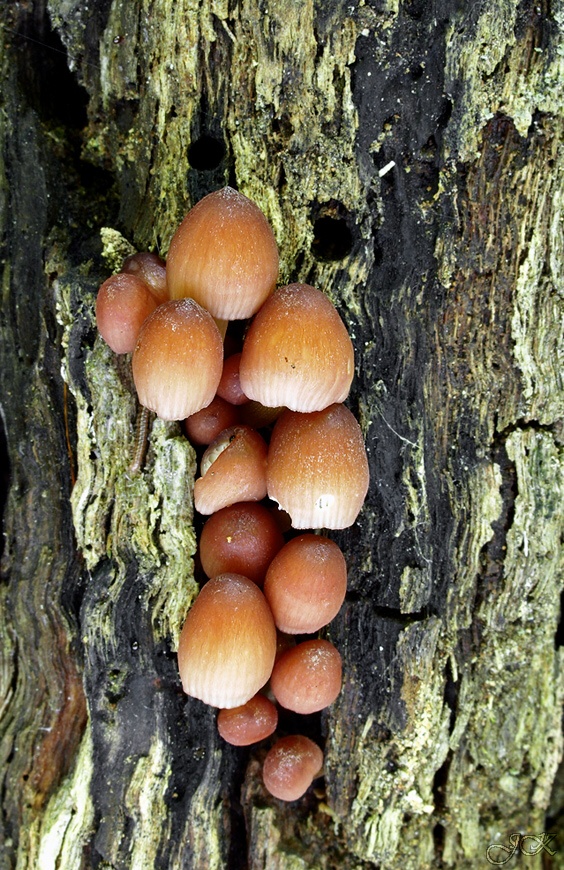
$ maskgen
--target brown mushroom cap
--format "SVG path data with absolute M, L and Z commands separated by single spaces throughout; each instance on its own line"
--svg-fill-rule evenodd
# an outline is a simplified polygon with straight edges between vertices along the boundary
M 244 342 L 240 366 L 240 381 L 244 395 L 269 407 L 285 406 L 295 411 L 310 412 L 322 409 L 333 403 L 343 402 L 349 392 L 354 372 L 354 353 L 352 343 L 346 328 L 332 303 L 320 290 L 305 284 L 292 284 L 278 289 L 268 298 L 252 322 Z
M 302 735 L 290 735 L 280 739 L 269 751 L 265 759 L 263 767 L 263 782 L 268 791 L 275 797 L 281 800 L 290 801 L 297 800 L 305 793 L 315 778 L 321 773 L 323 762 L 323 754 L 320 748 L 308 738 Z
M 212 442 L 204 453 L 201 463 L 201 477 L 196 480 L 194 488 L 194 503 L 197 511 L 206 515 L 211 514 L 229 505 L 244 501 L 259 501 L 266 496 L 267 445 L 259 434 L 248 426 L 237 425 L 226 430 Z
M 225 708 L 237 707 L 247 703 L 270 678 L 276 651 L 276 631 L 270 609 L 260 589 L 249 579 L 236 574 L 223 574 L 205 584 L 188 614 L 180 636 L 178 651 L 178 664 L 184 690 L 188 694 L 216 707 Z
M 216 395 L 209 405 L 184 420 L 183 428 L 188 438 L 194 445 L 208 445 L 226 429 L 235 425 L 240 422 L 240 415 L 238 407 L 233 405 Z
M 304 534 L 289 541 L 274 557 L 268 568 L 264 586 L 264 592 L 272 611 L 278 630 L 292 634 L 311 634 L 328 624 L 337 614 L 345 598 L 347 582 L 347 570 L 344 557 L 339 547 L 333 541 L 320 535 Z
M 157 307 L 158 302 L 148 286 L 141 278 L 131 274 L 118 273 L 107 279 L 99 288 L 96 303 L 96 315 L 97 327 L 102 337 L 114 352 L 120 354 L 133 352 L 140 332 L 145 321 Z
M 271 512 L 262 505 L 255 502 L 245 502 L 228 506 L 213 514 L 204 525 L 200 539 L 200 556 L 204 572 L 210 577 L 227 572 L 240 573 L 262 586 L 267 569 L 275 555 L 284 546 L 284 539 L 276 521 Z
M 271 675 L 270 686 L 273 694 L 282 707 L 301 714 L 309 714 L 320 710 L 333 703 L 340 691 L 342 678 L 342 665 L 340 653 L 329 641 L 318 639 L 303 642 L 288 650 L 278 658 Z
M 239 371 L 241 353 L 236 353 L 227 357 L 224 362 L 222 377 L 218 386 L 218 395 L 233 405 L 240 405 L 248 403 L 249 400 L 242 391 L 240 382 Z
M 272 230 L 265 216 L 255 203 L 229 186 L 206 196 L 190 210 L 172 239 L 167 258 L 167 284 L 171 298 L 191 297 L 211 312 L 214 317 L 228 320 L 248 318 L 256 312 L 274 288 L 278 273 L 278 251 Z
M 286 410 L 277 421 L 273 430 L 268 455 L 267 487 L 269 496 L 290 514 L 294 528 L 323 528 L 336 529 L 345 528 L 353 524 L 362 506 L 368 489 L 369 479 L 368 463 L 360 427 L 351 412 L 343 405 L 335 404 L 321 411 L 305 414 Z
M 167 301 L 158 307 L 145 322 L 139 335 L 132 359 L 133 376 L 140 402 L 166 420 L 180 420 L 190 416 L 210 404 L 214 397 L 221 376 L 223 361 L 222 340 L 212 316 L 191 299 Z
M 278 721 L 278 714 L 275 706 L 268 698 L 258 693 L 244 705 L 229 709 L 220 710 L 217 720 L 218 731 L 223 739 L 230 744 L 238 746 L 246 746 L 257 742 L 271 735 L 276 729 Z

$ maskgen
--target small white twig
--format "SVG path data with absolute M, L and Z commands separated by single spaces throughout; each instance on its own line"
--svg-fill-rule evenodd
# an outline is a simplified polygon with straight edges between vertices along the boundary
M 230 38 L 234 43 L 236 42 L 236 38 L 235 36 L 225 21 L 226 20 L 220 19 L 223 26 L 226 32 Z
M 380 178 L 387 174 L 396 164 L 395 161 L 392 160 L 383 167 L 378 171 L 378 174 Z

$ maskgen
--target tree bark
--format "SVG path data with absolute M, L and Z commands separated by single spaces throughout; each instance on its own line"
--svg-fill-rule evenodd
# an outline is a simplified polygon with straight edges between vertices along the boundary
M 560 842 L 522 841 L 528 868 L 563 865 L 561 734 L 563 679 L 560 616 L 564 522 L 563 40 L 564 6 L 557 2 L 375 0 L 329 3 L 241 0 L 35 1 L 1 8 L 0 221 L 2 244 L 1 360 L 5 511 L 0 611 L 1 867 L 22 869 L 145 868 L 475 868 L 507 857 L 511 833 L 559 832 Z M 304 280 L 325 290 L 338 307 L 356 346 L 357 374 L 348 404 L 361 421 L 370 461 L 372 486 L 356 526 L 334 535 L 349 563 L 349 593 L 327 634 L 343 654 L 344 689 L 330 709 L 299 724 L 325 748 L 324 777 L 298 802 L 285 805 L 266 794 L 259 773 L 266 746 L 235 750 L 217 736 L 214 711 L 182 694 L 174 657 L 180 626 L 198 588 L 194 576 L 196 537 L 192 495 L 197 456 L 176 425 L 155 421 L 142 474 L 129 473 L 138 412 L 128 359 L 114 356 L 95 331 L 96 288 L 132 249 L 166 252 L 172 234 L 190 204 L 228 182 L 257 202 L 273 224 L 281 254 L 281 283 Z

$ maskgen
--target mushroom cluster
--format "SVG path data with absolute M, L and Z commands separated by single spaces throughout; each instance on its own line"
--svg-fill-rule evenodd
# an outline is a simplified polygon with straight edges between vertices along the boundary
M 347 569 L 342 551 L 322 530 L 346 528 L 355 522 L 369 487 L 368 465 L 360 426 L 345 404 L 354 374 L 353 345 L 338 312 L 322 291 L 299 283 L 277 288 L 278 251 L 271 227 L 258 206 L 228 186 L 205 197 L 191 209 L 173 237 L 166 264 L 152 253 L 136 254 L 99 288 L 96 311 L 99 332 L 116 353 L 132 353 L 133 377 L 141 405 L 167 420 L 182 420 L 185 433 L 202 455 L 194 492 L 195 509 L 207 518 L 199 542 L 200 564 L 207 579 L 187 616 L 178 643 L 178 665 L 184 692 L 219 709 L 217 727 L 222 738 L 235 746 L 246 746 L 272 736 L 278 727 L 279 709 L 307 715 L 329 706 L 339 694 L 342 678 L 341 655 L 331 642 L 316 635 L 337 615 L 346 595 Z M 264 760 L 263 781 L 270 793 L 281 800 L 294 800 L 303 795 L 323 767 L 322 750 L 304 735 L 286 734 L 273 743 Z M 230 328 L 231 321 L 247 321 L 242 327 Z

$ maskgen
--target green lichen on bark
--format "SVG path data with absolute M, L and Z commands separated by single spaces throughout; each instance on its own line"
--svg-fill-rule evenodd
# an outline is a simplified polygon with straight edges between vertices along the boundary
M 140 575 L 151 578 L 144 586 L 146 605 L 152 613 L 157 638 L 166 638 L 175 643 L 187 610 L 197 590 L 193 580 L 193 557 L 196 547 L 193 525 L 193 504 L 192 491 L 195 469 L 195 454 L 189 442 L 180 434 L 178 425 L 156 420 L 150 429 L 148 454 L 141 472 L 130 471 L 136 448 L 136 418 L 140 413 L 131 374 L 130 357 L 116 357 L 99 337 L 85 365 L 89 402 L 73 383 L 67 366 L 66 371 L 77 401 L 77 476 L 72 495 L 73 515 L 78 547 L 91 571 L 106 557 L 115 563 L 116 571 L 110 604 L 118 597 L 130 563 L 134 562 Z M 63 300 L 73 289 L 60 283 L 60 322 L 66 330 L 72 330 L 73 322 Z M 100 629 L 110 638 L 115 628 L 110 609 L 105 624 L 100 607 L 100 622 L 92 628 L 95 635 Z M 68 348 L 71 339 L 66 335 L 62 340 Z
M 93 750 L 90 732 L 88 728 L 84 734 L 81 745 L 78 751 L 74 770 L 61 784 L 60 788 L 51 797 L 42 816 L 36 818 L 29 833 L 29 843 L 26 853 L 22 852 L 19 866 L 27 868 L 39 867 L 51 870 L 57 867 L 80 867 L 84 849 L 92 832 L 94 819 L 94 812 L 90 795 L 90 787 L 94 766 Z

